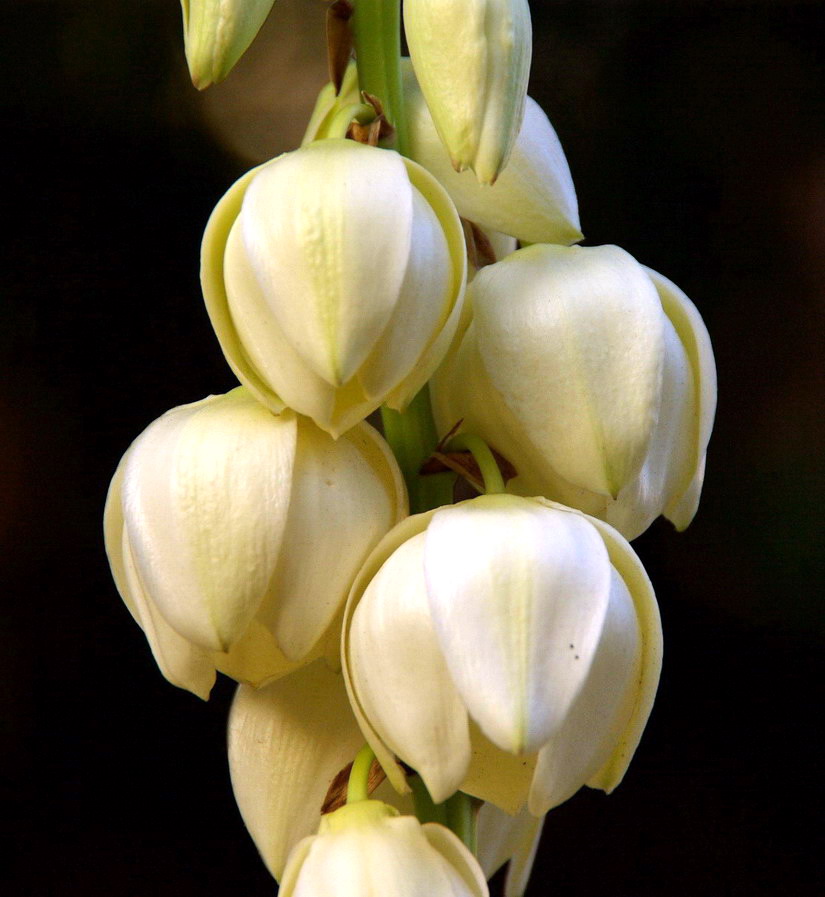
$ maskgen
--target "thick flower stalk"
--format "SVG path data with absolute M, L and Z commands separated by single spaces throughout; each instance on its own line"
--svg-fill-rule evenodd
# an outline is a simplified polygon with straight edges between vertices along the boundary
M 406 519 L 388 534 L 366 562 L 347 601 L 341 657 L 353 706 L 364 734 L 396 788 L 407 788 L 396 757 L 419 772 L 435 802 L 442 801 L 459 789 L 515 813 L 526 801 L 532 815 L 542 815 L 586 784 L 610 791 L 620 782 L 639 741 L 655 695 L 661 662 L 661 631 L 655 597 L 641 564 L 625 540 L 606 524 L 540 498 L 490 495 Z
M 336 616 L 363 559 L 386 532 L 406 514 L 406 496 L 398 467 L 381 436 L 364 423 L 336 442 L 309 422 L 287 411 L 275 416 L 241 388 L 166 412 L 136 439 L 119 465 L 110 488 L 105 511 L 106 549 L 120 595 L 145 633 L 161 671 L 170 682 L 207 698 L 217 669 L 241 681 L 263 683 L 313 660 L 337 637 Z
M 532 52 L 530 11 L 527 0 L 407 0 L 404 4 L 404 23 L 413 66 L 437 130 L 456 171 L 472 168 L 481 184 L 491 185 L 507 164 L 522 122 Z
M 614 246 L 586 248 L 536 245 L 519 251 L 478 273 L 469 294 L 474 319 L 431 385 L 436 421 L 444 433 L 462 419 L 464 428 L 479 435 L 511 461 L 518 473 L 509 489 L 523 495 L 541 494 L 609 521 L 628 538 L 635 538 L 663 513 L 681 530 L 690 523 L 698 504 L 716 401 L 716 371 L 709 337 L 700 316 L 690 300 L 672 282 L 638 264 L 629 254 Z
M 284 897 L 432 897 L 489 897 L 482 871 L 472 854 L 449 829 L 434 823 L 421 824 L 414 816 L 402 816 L 393 807 L 378 801 L 366 800 L 347 805 L 322 818 L 318 834 L 305 839 L 295 847 L 287 863 L 279 893 Z
M 393 152 L 344 140 L 319 141 L 269 162 L 241 178 L 218 205 L 207 227 L 202 254 L 202 282 L 209 315 L 228 362 L 253 395 L 276 412 L 287 406 L 307 416 L 336 438 L 384 403 L 401 411 L 430 377 L 448 349 L 460 317 L 467 276 L 463 235 L 456 211 L 442 187 L 423 169 Z

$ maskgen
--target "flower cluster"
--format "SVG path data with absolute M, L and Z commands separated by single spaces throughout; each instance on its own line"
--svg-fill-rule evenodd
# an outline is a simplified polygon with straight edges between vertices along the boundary
M 524 893 L 544 815 L 585 785 L 611 792 L 625 774 L 651 711 L 661 667 L 662 638 L 656 599 L 641 563 L 629 543 L 662 514 L 682 530 L 697 511 L 715 405 L 715 370 L 709 338 L 697 310 L 679 288 L 616 246 L 583 247 L 574 184 L 558 138 L 543 111 L 525 93 L 532 49 L 527 0 L 405 0 L 404 15 L 411 60 L 381 54 L 389 4 L 358 0 L 352 24 L 357 57 L 320 94 L 302 146 L 249 171 L 220 200 L 205 230 L 201 278 L 207 311 L 224 354 L 241 387 L 167 412 L 134 440 L 114 475 L 105 512 L 105 542 L 116 585 L 168 681 L 207 699 L 218 670 L 240 682 L 229 722 L 229 765 L 238 806 L 265 862 L 287 896 L 384 895 L 486 897 L 486 879 L 509 860 L 508 896 Z M 187 58 L 198 87 L 224 77 L 252 39 L 271 4 L 183 0 Z M 483 494 L 455 503 L 442 487 L 421 491 L 421 482 L 442 483 L 448 469 L 460 471 Z M 352 4 L 338 2 L 332 11 L 338 59 Z M 377 95 L 369 79 L 378 66 L 387 94 Z M 380 408 L 384 435 L 365 419 Z

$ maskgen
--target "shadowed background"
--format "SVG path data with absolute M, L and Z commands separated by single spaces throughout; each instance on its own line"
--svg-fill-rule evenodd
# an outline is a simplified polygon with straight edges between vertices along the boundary
M 321 0 L 279 0 L 258 41 L 227 82 L 200 95 L 188 84 L 175 0 L 1 0 L 6 35 L 0 91 L 4 127 L 6 229 L 0 321 L 0 547 L 3 613 L 0 635 L 0 780 L 9 892 L 19 895 L 268 895 L 275 890 L 233 806 L 223 735 L 232 684 L 221 679 L 207 705 L 165 683 L 110 581 L 99 520 L 109 479 L 130 440 L 166 409 L 235 386 L 206 318 L 197 281 L 199 241 L 211 207 L 249 165 L 296 145 L 324 75 Z M 718 423 L 711 443 L 705 494 L 696 522 L 681 536 L 661 521 L 635 543 L 657 588 L 665 628 L 666 660 L 658 701 L 635 762 L 613 797 L 585 790 L 550 815 L 529 896 L 592 897 L 811 895 L 820 894 L 822 765 L 815 727 L 822 712 L 821 466 L 823 449 L 821 332 L 825 277 L 825 69 L 819 38 L 825 18 L 821 4 L 766 2 L 559 2 L 533 2 L 535 49 L 530 91 L 550 115 L 569 157 L 588 244 L 617 243 L 679 284 L 699 306 L 714 340 L 720 383 Z

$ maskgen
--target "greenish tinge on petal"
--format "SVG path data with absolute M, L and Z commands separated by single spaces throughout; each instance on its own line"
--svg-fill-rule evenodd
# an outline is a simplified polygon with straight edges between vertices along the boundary
M 640 472 L 650 442 L 661 393 L 664 318 L 656 291 L 640 265 L 619 247 L 570 247 L 534 245 L 480 271 L 469 288 L 479 351 L 488 376 L 512 412 L 529 430 L 531 439 L 560 477 L 583 489 L 613 498 Z
M 609 598 L 610 567 L 602 538 L 582 516 L 549 509 L 532 500 L 503 495 L 483 497 L 436 511 L 427 531 L 424 564 L 429 605 L 437 638 L 452 678 L 470 714 L 488 738 L 506 752 L 525 755 L 534 753 L 560 728 L 586 679 L 600 638 Z
M 548 118 L 535 101 L 527 96 L 524 118 L 507 165 L 492 186 L 480 184 L 472 172 L 455 170 L 437 132 L 411 66 L 403 66 L 406 113 L 408 118 L 411 157 L 434 175 L 449 193 L 461 215 L 485 228 L 496 230 L 530 243 L 572 244 L 582 239 L 577 198 L 569 166 L 559 139 Z
M 470 748 L 467 712 L 451 680 L 432 627 L 427 601 L 423 570 L 424 533 L 407 540 L 388 558 L 367 587 L 352 617 L 348 635 L 349 674 L 361 708 L 372 726 L 390 750 L 419 772 L 434 800 L 439 804 L 457 790 L 465 774 L 470 758 Z
M 252 42 L 266 19 L 273 4 L 273 0 L 181 0 L 186 58 L 193 84 L 201 90 L 224 79 Z
M 136 566 L 152 601 L 170 625 L 190 642 L 212 651 L 228 651 L 251 622 L 267 590 L 277 559 L 289 505 L 295 447 L 295 417 L 288 413 L 275 417 L 241 389 L 171 411 L 153 423 L 133 444 L 125 470 L 123 485 L 124 522 Z
M 522 123 L 532 49 L 530 11 L 526 0 L 408 0 L 404 5 L 404 23 L 413 66 L 439 135 L 456 170 L 473 169 L 481 184 L 492 184 L 506 165 Z
M 276 879 L 281 878 L 289 851 L 303 838 L 316 832 L 320 819 L 320 809 L 332 780 L 353 758 L 363 743 L 363 738 L 351 711 L 341 675 L 330 671 L 321 659 L 309 666 L 260 690 L 239 686 L 230 714 L 228 740 L 230 770 L 235 797 L 246 825 L 268 868 Z

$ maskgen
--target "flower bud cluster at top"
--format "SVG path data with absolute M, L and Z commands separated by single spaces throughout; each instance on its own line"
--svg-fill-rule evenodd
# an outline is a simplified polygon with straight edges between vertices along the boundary
M 574 183 L 558 138 L 542 109 L 526 93 L 532 47 L 528 0 L 405 0 L 404 19 L 411 60 L 399 58 L 399 4 L 382 0 L 337 0 L 331 58 L 347 57 L 350 32 L 358 55 L 320 93 L 301 147 L 254 168 L 230 187 L 207 223 L 200 276 L 208 314 L 225 357 L 242 386 L 167 412 L 138 436 L 115 471 L 105 510 L 105 541 L 115 583 L 167 680 L 206 699 L 218 670 L 240 682 L 229 722 L 229 756 L 235 799 L 264 860 L 286 895 L 487 895 L 486 879 L 509 860 L 508 897 L 525 890 L 544 815 L 585 785 L 610 791 L 621 781 L 642 734 L 656 694 L 662 655 L 661 625 L 652 586 L 629 542 L 662 514 L 682 530 L 697 511 L 716 399 L 714 356 L 700 314 L 679 288 L 616 246 L 583 247 Z M 272 1 L 182 0 L 187 61 L 198 88 L 222 79 L 254 38 Z M 420 469 L 427 459 L 469 471 L 459 454 L 474 448 L 489 494 L 452 504 L 451 484 Z M 366 739 L 380 767 L 376 794 L 369 759 L 355 763 L 349 803 L 342 807 L 340 778 Z M 381 408 L 383 435 L 365 420 Z

